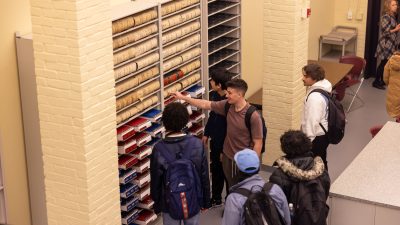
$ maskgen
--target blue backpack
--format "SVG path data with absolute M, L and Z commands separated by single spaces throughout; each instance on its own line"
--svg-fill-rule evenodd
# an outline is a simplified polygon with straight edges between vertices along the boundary
M 188 135 L 185 140 L 176 144 L 180 147 L 178 152 L 169 149 L 165 141 L 160 142 L 159 146 L 161 149 L 160 153 L 167 163 L 167 166 L 165 176 L 165 201 L 168 208 L 169 214 L 172 218 L 178 220 L 187 219 L 199 213 L 200 209 L 200 205 L 203 197 L 200 179 L 194 164 L 190 159 L 190 147 L 197 138 Z M 182 144 L 186 142 L 184 146 Z

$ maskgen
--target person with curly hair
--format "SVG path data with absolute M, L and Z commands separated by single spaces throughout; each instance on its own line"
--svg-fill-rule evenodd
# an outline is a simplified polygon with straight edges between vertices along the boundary
M 288 130 L 280 137 L 281 149 L 285 155 L 276 160 L 273 165 L 277 168 L 270 177 L 269 181 L 280 186 L 285 194 L 289 203 L 297 204 L 297 207 L 305 206 L 295 202 L 298 201 L 297 196 L 291 196 L 298 194 L 300 183 L 317 182 L 323 187 L 321 188 L 323 196 L 314 196 L 315 198 L 325 202 L 328 198 L 330 186 L 330 178 L 322 160 L 318 155 L 315 158 L 311 150 L 312 143 L 305 133 L 299 130 Z M 321 216 L 314 219 L 321 225 L 326 225 L 326 215 L 322 213 L 323 214 L 315 214 Z M 298 217 L 294 216 L 292 222 L 293 225 L 302 224 L 309 224 L 304 222 L 302 217 L 298 215 Z M 294 213 L 298 212 L 297 211 L 296 207 Z M 308 211 L 304 210 L 298 209 L 300 211 Z
M 210 208 L 210 187 L 208 169 L 208 164 L 206 155 L 202 141 L 196 137 L 186 134 L 181 130 L 185 127 L 189 120 L 189 115 L 186 107 L 180 103 L 170 103 L 165 108 L 162 115 L 162 120 L 166 130 L 166 136 L 163 140 L 156 144 L 151 155 L 150 174 L 151 178 L 150 187 L 151 196 L 154 201 L 154 211 L 157 213 L 162 213 L 163 221 L 163 225 L 173 225 L 183 223 L 189 225 L 198 225 L 200 211 L 195 215 L 188 218 L 189 219 L 178 220 L 171 217 L 169 209 L 167 206 L 166 198 L 165 175 L 169 164 L 164 156 L 167 154 L 175 156 L 176 158 L 181 157 L 191 160 L 194 165 L 201 184 L 197 188 L 197 190 L 201 190 L 203 196 L 200 202 L 199 208 L 203 210 Z M 166 153 L 161 151 L 169 151 Z
M 374 81 L 372 84 L 373 87 L 384 90 L 385 88 L 385 83 L 383 79 L 384 68 L 389 59 L 396 50 L 396 40 L 398 33 L 400 30 L 400 24 L 397 24 L 396 16 L 398 7 L 397 0 L 385 0 L 384 5 L 384 14 L 381 18 L 381 25 L 380 27 L 381 31 L 381 35 L 379 39 L 375 56 L 380 62 L 377 68 L 376 72 L 376 76 Z

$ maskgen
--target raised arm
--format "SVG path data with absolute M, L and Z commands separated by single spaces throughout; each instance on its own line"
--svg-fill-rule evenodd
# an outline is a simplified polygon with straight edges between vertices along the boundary
M 187 102 L 191 105 L 198 107 L 202 109 L 211 110 L 211 101 L 202 99 L 196 99 L 186 96 L 182 95 L 180 92 L 176 92 L 172 94 L 176 99 L 178 99 L 183 100 Z

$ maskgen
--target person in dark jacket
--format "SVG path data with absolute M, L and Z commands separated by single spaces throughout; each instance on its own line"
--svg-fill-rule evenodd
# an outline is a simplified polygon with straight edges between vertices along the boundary
M 211 202 L 213 206 L 218 206 L 222 204 L 222 193 L 224 185 L 226 181 L 223 171 L 222 163 L 220 159 L 220 155 L 222 154 L 224 142 L 226 134 L 226 130 L 227 126 L 226 121 L 226 117 L 211 111 L 205 128 L 204 135 L 202 139 L 204 144 L 207 145 L 208 140 L 210 139 L 210 161 L 211 179 L 211 183 L 212 195 Z M 220 101 L 226 99 L 226 84 L 231 78 L 227 73 L 226 69 L 222 68 L 219 68 L 210 72 L 211 76 L 210 82 L 212 89 L 209 99 L 212 101 Z M 229 190 L 226 190 L 227 195 Z M 228 186 L 226 183 L 226 189 Z
M 180 103 L 171 103 L 166 106 L 162 116 L 162 120 L 167 132 L 165 139 L 162 140 L 163 144 L 168 144 L 168 150 L 173 150 L 176 155 L 181 150 L 179 146 L 185 146 L 188 141 L 191 141 L 191 147 L 183 150 L 186 151 L 191 151 L 189 158 L 194 164 L 200 179 L 203 196 L 202 202 L 200 204 L 200 208 L 204 210 L 210 207 L 210 188 L 207 157 L 204 150 L 204 146 L 200 140 L 190 135 L 185 134 L 182 130 L 185 127 L 189 120 L 189 115 L 186 107 Z M 154 211 L 158 213 L 162 212 L 163 220 L 163 225 L 174 225 L 179 224 L 182 222 L 187 225 L 199 225 L 199 213 L 185 220 L 175 220 L 169 215 L 169 211 L 165 201 L 165 182 L 164 178 L 166 173 L 167 163 L 165 159 L 160 152 L 161 148 L 159 142 L 154 148 L 151 157 L 150 174 L 151 172 L 151 183 L 150 181 L 151 196 L 154 201 Z
M 239 170 L 237 178 L 237 183 L 231 187 L 231 192 L 226 201 L 222 223 L 222 225 L 245 225 L 244 207 L 247 197 L 234 191 L 240 188 L 244 188 L 250 190 L 263 187 L 265 183 L 264 179 L 259 174 L 260 161 L 258 156 L 255 151 L 248 149 L 244 149 L 244 150 L 237 152 L 234 157 L 235 162 Z M 277 210 L 283 220 L 285 225 L 290 225 L 291 223 L 290 214 L 286 197 L 283 191 L 278 185 L 274 184 L 268 193 L 273 200 Z
M 328 198 L 330 186 L 330 178 L 328 173 L 321 158 L 318 156 L 314 158 L 313 154 L 311 151 L 312 144 L 309 138 L 301 131 L 293 130 L 289 130 L 282 135 L 280 139 L 281 144 L 281 148 L 285 155 L 274 162 L 274 166 L 278 168 L 272 174 L 269 179 L 270 182 L 279 185 L 282 189 L 289 201 L 293 186 L 302 181 L 307 181 L 317 179 L 321 181 L 325 194 L 325 200 Z M 292 223 L 296 224 L 294 220 Z

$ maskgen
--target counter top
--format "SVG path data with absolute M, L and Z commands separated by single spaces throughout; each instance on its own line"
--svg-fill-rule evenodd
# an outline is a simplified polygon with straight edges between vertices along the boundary
M 400 208 L 400 124 L 393 122 L 387 122 L 379 133 L 374 137 L 354 160 L 343 172 L 332 185 L 330 191 L 330 196 L 334 196 L 361 201 L 393 208 Z

